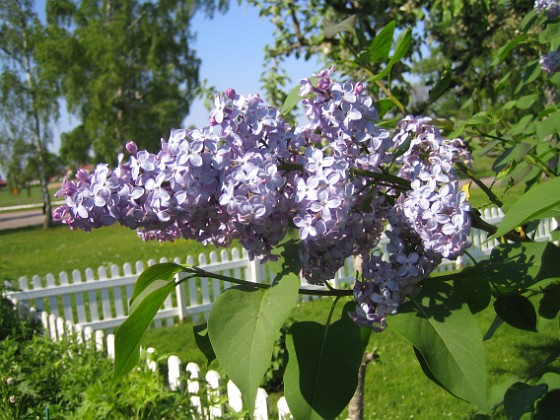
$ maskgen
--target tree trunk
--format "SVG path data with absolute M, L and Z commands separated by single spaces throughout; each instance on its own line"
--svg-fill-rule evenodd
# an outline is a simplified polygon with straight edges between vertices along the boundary
M 358 378 L 358 385 L 356 390 L 349 404 L 348 409 L 348 418 L 351 420 L 364 420 L 364 395 L 365 377 L 367 365 L 371 362 L 379 358 L 378 354 L 372 352 L 364 353 L 361 364 L 359 369 Z

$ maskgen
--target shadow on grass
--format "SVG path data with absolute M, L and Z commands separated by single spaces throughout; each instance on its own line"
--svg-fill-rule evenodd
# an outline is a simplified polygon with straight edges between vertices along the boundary
M 537 378 L 546 372 L 552 372 L 560 374 L 560 341 L 549 338 L 544 343 L 538 344 L 523 343 L 516 345 L 520 357 L 526 361 L 526 366 L 523 372 L 524 376 L 528 378 Z

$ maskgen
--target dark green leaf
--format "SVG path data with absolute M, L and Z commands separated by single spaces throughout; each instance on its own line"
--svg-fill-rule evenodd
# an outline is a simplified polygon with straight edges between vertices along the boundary
M 429 92 L 429 97 L 431 102 L 434 102 L 442 95 L 448 90 L 451 84 L 452 77 L 452 73 L 450 69 L 445 69 L 442 74 L 440 78 L 433 88 Z
M 284 392 L 292 414 L 297 419 L 333 419 L 347 406 L 357 386 L 358 372 L 363 353 L 363 349 L 359 327 L 346 316 L 330 325 L 324 325 L 314 322 L 301 322 L 293 324 L 290 328 L 286 341 L 286 347 L 289 355 L 284 376 L 285 387 Z
M 296 273 L 285 277 L 271 288 L 265 290 L 252 288 L 244 286 L 238 286 L 228 289 L 220 295 L 214 304 L 208 322 L 208 331 L 211 343 L 218 361 L 227 374 L 241 391 L 249 412 L 253 411 L 257 390 L 270 364 L 274 345 L 280 329 L 297 303 L 297 299 L 300 282 L 300 278 Z
M 193 332 L 195 341 L 200 351 L 203 353 L 207 360 L 207 365 L 209 365 L 212 361 L 216 359 L 216 356 L 213 349 L 209 338 L 208 331 L 207 323 L 203 323 L 205 324 L 193 325 Z
M 493 304 L 496 312 L 505 322 L 514 327 L 525 330 L 536 332 L 536 312 L 531 302 L 525 296 L 519 295 L 500 295 Z
M 546 393 L 547 389 L 547 385 L 539 385 L 533 386 L 520 382 L 516 382 L 507 390 L 504 396 L 504 410 L 509 420 L 510 419 L 519 419 L 525 413 L 530 413 L 533 411 L 533 407 L 536 400 Z
M 494 318 L 492 323 L 485 335 L 484 334 L 483 341 L 484 341 L 488 340 L 492 338 L 494 334 L 501 325 L 503 325 L 504 322 L 497 314 Z
M 547 319 L 554 319 L 557 315 L 560 310 L 560 281 L 558 280 L 553 284 L 552 284 L 546 288 L 543 292 L 542 298 L 539 303 L 538 311 L 539 315 Z
M 481 277 L 474 268 L 468 267 L 461 272 L 461 277 L 457 280 L 454 281 L 454 285 L 463 296 L 468 304 L 470 310 L 473 314 L 481 311 L 489 305 L 491 298 L 491 289 L 490 284 L 487 279 Z M 471 275 L 468 273 L 474 273 Z
M 412 40 L 412 30 L 410 26 L 403 32 L 401 32 L 396 42 L 395 51 L 393 55 L 390 60 L 390 64 L 395 64 L 399 61 L 406 56 L 410 48 Z
M 554 208 L 560 207 L 560 177 L 556 177 L 536 185 L 524 194 L 513 204 L 499 224 L 497 232 L 491 236 L 496 237 L 502 236 L 506 233 L 530 220 L 540 219 L 543 213 Z
M 377 34 L 368 48 L 369 60 L 372 63 L 380 63 L 385 61 L 388 59 L 393 39 L 393 35 L 395 30 L 396 24 L 394 20 L 390 22 Z
M 420 294 L 411 301 L 401 305 L 398 313 L 389 319 L 389 326 L 414 346 L 422 356 L 425 366 L 441 386 L 454 395 L 476 405 L 485 412 L 489 410 L 486 394 L 486 374 L 484 350 L 478 325 L 461 294 L 457 290 L 445 283 L 431 283 L 424 286 Z
M 535 409 L 535 413 L 532 420 L 545 420 L 560 419 L 560 389 L 553 389 L 545 394 L 539 401 L 538 399 Z

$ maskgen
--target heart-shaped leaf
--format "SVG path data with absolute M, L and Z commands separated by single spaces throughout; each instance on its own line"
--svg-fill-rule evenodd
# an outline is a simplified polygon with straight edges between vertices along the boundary
M 389 326 L 413 345 L 422 356 L 423 368 L 428 369 L 438 384 L 454 395 L 476 405 L 487 413 L 489 409 L 486 394 L 486 378 L 485 357 L 479 328 L 462 295 L 447 283 L 432 283 L 424 286 L 420 294 L 411 301 L 406 303 L 399 308 L 399 313 L 389 318 Z
M 284 392 L 292 415 L 298 419 L 333 419 L 346 407 L 355 391 L 358 379 L 358 372 L 363 353 L 362 340 L 359 327 L 345 315 L 339 320 L 329 325 L 325 325 L 315 322 L 302 322 L 296 323 L 291 326 L 286 339 L 286 347 L 289 355 L 284 376 Z
M 280 329 L 292 310 L 296 306 L 300 282 L 300 277 L 294 273 L 283 278 L 271 288 L 265 290 L 257 289 L 247 286 L 238 286 L 228 289 L 220 295 L 214 304 L 208 320 L 208 332 L 214 353 L 220 364 L 230 378 L 241 390 L 249 412 L 253 411 L 257 390 L 270 364 L 274 345 Z

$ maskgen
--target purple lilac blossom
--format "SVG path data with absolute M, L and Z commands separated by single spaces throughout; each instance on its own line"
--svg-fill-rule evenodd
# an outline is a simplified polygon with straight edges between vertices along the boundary
M 550 19 L 554 19 L 560 15 L 560 2 L 557 0 L 535 0 L 534 7 L 537 12 L 545 11 L 547 15 Z
M 116 223 L 135 229 L 144 240 L 192 239 L 225 247 L 236 239 L 247 249 L 251 258 L 274 259 L 273 248 L 282 241 L 291 225 L 299 232 L 302 274 L 311 284 L 323 284 L 333 277 L 349 256 L 363 256 L 362 278 L 356 280 L 353 291 L 358 307 L 351 315 L 358 324 L 380 330 L 386 326 L 386 316 L 394 313 L 406 297 L 415 293 L 419 284 L 445 258 L 455 258 L 464 251 L 470 226 L 469 205 L 459 189 L 453 163 L 469 164 L 470 156 L 459 139 L 448 140 L 424 118 L 407 117 L 400 122 L 394 135 L 377 125 L 379 118 L 372 99 L 360 82 L 335 82 L 331 68 L 301 82 L 300 96 L 308 121 L 295 127 L 286 124 L 277 108 L 267 106 L 259 96 L 241 96 L 231 89 L 218 96 L 207 128 L 173 130 L 156 155 L 139 149 L 132 141 L 125 146 L 130 157 L 119 156 L 119 165 L 114 171 L 104 164 L 99 164 L 91 175 L 79 170 L 74 181 L 65 180 L 57 196 L 64 197 L 67 203 L 54 211 L 54 217 L 75 229 L 89 230 Z M 410 183 L 410 190 L 390 182 L 377 182 L 374 175 L 387 175 L 390 165 L 398 171 L 398 176 Z M 389 241 L 387 258 L 371 254 L 385 231 Z
M 560 71 L 560 50 L 556 50 L 548 54 L 541 55 L 540 62 L 542 70 L 551 75 L 559 71 Z

